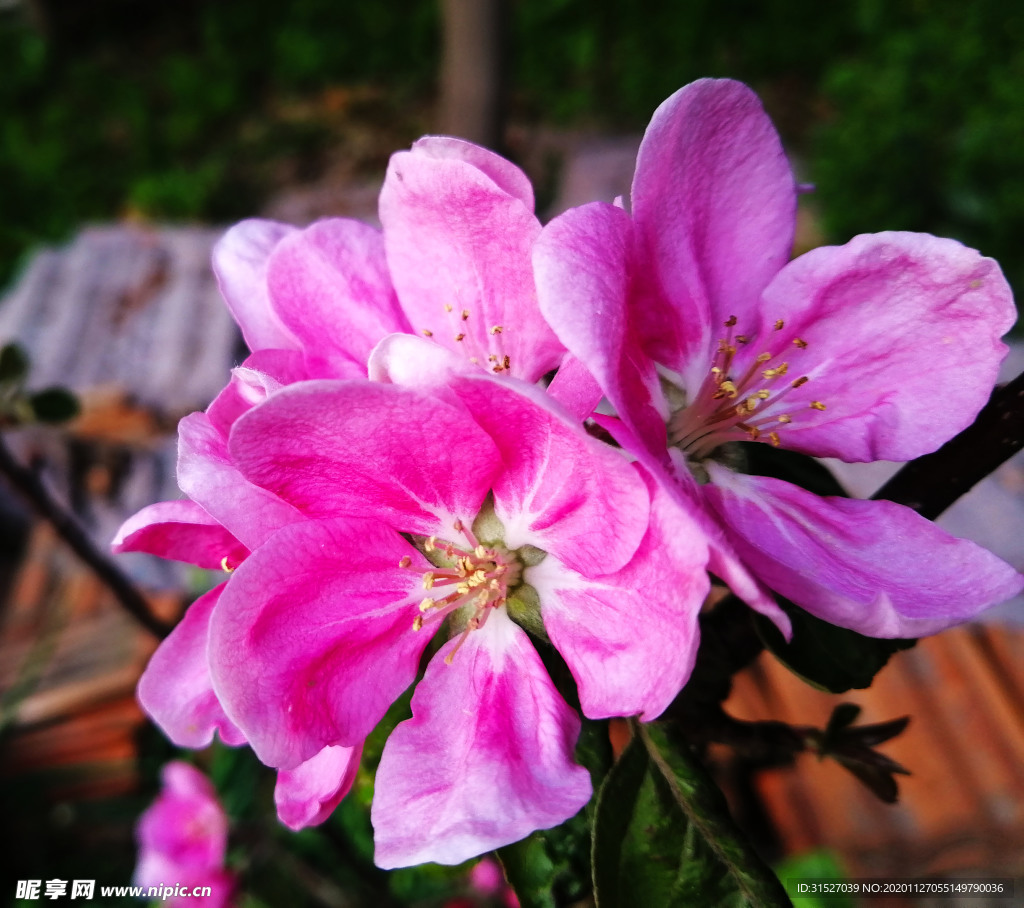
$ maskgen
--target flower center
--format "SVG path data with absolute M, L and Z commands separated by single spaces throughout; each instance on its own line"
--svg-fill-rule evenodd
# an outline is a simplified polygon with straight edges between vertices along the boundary
M 724 324 L 728 330 L 724 338 L 719 339 L 711 367 L 694 398 L 672 414 L 668 423 L 669 443 L 677 446 L 694 460 L 703 460 L 722 444 L 733 441 L 761 440 L 778 447 L 783 427 L 809 415 L 811 411 L 825 411 L 826 405 L 817 399 L 794 413 L 779 404 L 792 389 L 800 387 L 809 381 L 807 374 L 789 380 L 790 365 L 777 344 L 765 344 L 769 348 L 752 357 L 748 354 L 750 337 L 732 333 L 738 319 L 732 315 Z M 797 336 L 791 341 L 796 355 L 809 347 L 807 342 Z M 774 332 L 783 331 L 784 323 L 780 318 L 774 325 Z
M 456 520 L 452 528 L 465 539 L 458 543 L 438 539 L 434 536 L 416 539 L 417 545 L 434 567 L 426 572 L 413 566 L 410 556 L 402 557 L 399 567 L 421 574 L 423 589 L 431 593 L 419 603 L 420 614 L 414 619 L 413 630 L 419 631 L 429 624 L 434 624 L 459 611 L 465 623 L 460 639 L 445 660 L 449 665 L 469 633 L 482 627 L 494 610 L 506 604 L 509 597 L 522 583 L 523 564 L 517 556 L 500 544 L 483 545 L 478 541 L 473 531 L 460 520 Z
M 467 332 L 467 324 L 471 317 L 471 309 L 464 308 L 457 312 L 453 303 L 444 303 L 443 308 L 451 337 L 458 346 L 464 347 L 471 363 L 478 365 L 495 373 L 509 372 L 511 365 L 511 358 L 504 351 L 502 335 L 505 330 L 503 325 L 493 325 L 487 328 L 487 343 L 485 349 L 479 342 L 475 335 Z M 422 327 L 421 332 L 425 337 L 434 337 L 436 330 Z

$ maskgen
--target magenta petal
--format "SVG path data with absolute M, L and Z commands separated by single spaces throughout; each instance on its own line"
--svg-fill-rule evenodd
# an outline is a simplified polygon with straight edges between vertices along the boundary
M 365 378 L 367 356 L 380 339 L 390 333 L 410 330 L 396 297 L 386 263 L 382 236 L 377 229 L 353 219 L 324 219 L 282 240 L 275 248 L 267 266 L 267 278 L 274 309 L 293 335 L 301 342 L 312 377 Z
M 113 552 L 144 552 L 165 558 L 189 563 L 208 569 L 234 567 L 246 557 L 249 550 L 200 506 L 189 500 L 157 502 L 144 508 L 124 523 L 112 543 Z
M 541 310 L 561 341 L 575 358 L 584 364 L 635 437 L 655 459 L 663 457 L 666 443 L 665 420 L 668 414 L 653 361 L 642 350 L 630 324 L 629 301 L 632 291 L 631 276 L 637 265 L 632 223 L 625 211 L 604 203 L 593 203 L 563 213 L 546 226 L 536 246 L 533 256 Z
M 358 770 L 362 747 L 329 746 L 296 768 L 278 772 L 274 795 L 279 820 L 294 831 L 324 822 L 351 788 Z
M 306 382 L 281 391 L 237 421 L 231 436 L 230 450 L 241 471 L 256 484 L 275 493 L 311 517 L 345 513 L 388 520 L 402 531 L 430 534 L 438 532 L 440 520 L 450 515 L 473 519 L 501 465 L 492 441 L 461 406 L 408 388 L 369 382 L 323 382 Z
M 267 349 L 254 352 L 240 366 L 233 369 L 230 382 L 218 395 L 207 409 L 206 413 L 214 427 L 226 438 L 235 420 L 274 391 L 285 385 L 310 378 L 303 354 L 296 350 L 284 350 Z
M 971 423 L 988 398 L 1007 348 L 999 340 L 1017 318 L 1012 294 L 996 263 L 952 240 L 911 233 L 882 233 L 857 237 L 844 246 L 816 248 L 788 265 L 764 293 L 761 336 L 770 351 L 785 349 L 791 378 L 807 374 L 809 382 L 792 390 L 770 413 L 787 412 L 793 419 L 780 433 L 783 445 L 819 456 L 835 456 L 848 461 L 908 460 L 930 451 Z M 784 319 L 784 331 L 771 331 L 775 319 Z M 823 403 L 825 410 L 809 409 L 813 400 Z M 793 339 L 800 339 L 807 347 L 795 349 Z
M 684 525 L 676 505 L 650 481 L 653 498 L 649 530 L 631 561 L 615 573 L 591 579 L 579 576 L 551 556 L 527 570 L 525 580 L 537 590 L 542 604 L 544 626 L 576 679 L 583 713 L 592 718 L 638 715 L 646 721 L 655 718 L 669 705 L 689 677 L 695 661 L 699 634 L 697 618 L 710 586 L 706 570 L 708 547 L 696 524 Z
M 252 351 L 268 348 L 295 349 L 299 347 L 298 341 L 285 327 L 271 306 L 267 285 L 267 263 L 275 247 L 286 237 L 297 232 L 296 227 L 268 220 L 249 219 L 241 222 L 230 229 L 218 242 L 213 251 L 213 267 L 223 296 L 241 330 L 247 344 Z
M 273 494 L 248 482 L 232 462 L 228 453 L 226 441 L 204 413 L 192 413 L 179 422 L 179 443 L 177 473 L 179 488 L 198 503 L 250 550 L 254 550 L 271 534 L 279 528 L 301 518 L 296 510 Z
M 563 351 L 538 311 L 529 252 L 541 228 L 530 204 L 523 203 L 521 179 L 508 180 L 512 165 L 505 164 L 498 174 L 494 166 L 475 166 L 483 155 L 493 164 L 493 156 L 481 150 L 477 155 L 437 155 L 439 145 L 429 142 L 392 156 L 380 199 L 380 216 L 383 223 L 388 262 L 399 297 L 412 326 L 485 368 L 503 367 L 507 355 L 511 374 L 531 382 L 557 366 Z
M 496 444 L 504 467 L 493 483 L 495 512 L 505 529 L 505 544 L 513 549 L 528 543 L 553 554 L 576 571 L 592 576 L 616 570 L 629 560 L 646 533 L 650 497 L 644 482 L 620 452 L 590 437 L 579 425 L 568 421 L 568 415 L 553 412 L 554 402 L 538 389 L 480 377 L 452 380 L 451 387 Z
M 207 663 L 207 643 L 210 620 L 224 588 L 222 584 L 199 598 L 189 607 L 181 621 L 157 649 L 140 679 L 137 694 L 142 707 L 173 743 L 180 747 L 201 748 L 209 745 L 216 730 L 226 744 L 235 745 L 245 743 L 245 737 L 227 717 L 213 690 Z
M 567 354 L 547 389 L 549 395 L 581 422 L 589 418 L 603 397 L 603 391 L 585 364 L 572 354 Z
M 831 623 L 875 637 L 916 637 L 934 633 L 972 618 L 986 608 L 1007 599 L 1024 589 L 1024 578 L 999 558 L 972 542 L 957 539 L 908 508 L 890 502 L 820 497 L 783 481 L 767 478 L 732 474 L 723 468 L 715 468 L 707 494 L 720 519 L 736 537 L 741 556 L 766 584 L 811 613 Z
M 221 599 L 211 624 L 209 657 L 212 679 L 219 698 L 264 764 L 292 770 L 329 745 L 355 746 L 366 737 L 390 705 L 415 679 L 419 655 L 429 641 L 429 633 L 412 630 L 422 592 L 417 574 L 398 567 L 404 555 L 426 570 L 427 562 L 396 533 L 377 521 L 336 519 L 295 523 L 276 534 L 237 569 Z
M 451 639 L 431 661 L 412 699 L 413 718 L 399 724 L 386 743 L 377 774 L 371 816 L 375 832 L 375 863 L 386 869 L 428 862 L 455 864 L 525 837 L 535 830 L 556 826 L 578 812 L 590 800 L 591 786 L 588 771 L 573 763 L 573 752 L 580 728 L 579 718 L 559 696 L 527 636 L 499 610 L 479 631 L 471 632 L 448 666 L 444 660 L 457 646 Z
M 483 147 L 459 138 L 444 136 L 426 136 L 413 143 L 412 153 L 439 160 L 455 160 L 467 163 L 486 175 L 495 185 L 510 196 L 519 199 L 531 212 L 535 206 L 532 186 L 528 178 L 519 167 L 497 154 Z
M 755 311 L 762 291 L 790 256 L 795 228 L 796 194 L 792 173 L 775 129 L 754 92 L 736 81 L 703 79 L 683 87 L 659 106 L 647 129 L 639 151 L 632 193 L 632 207 L 643 260 L 649 264 L 652 287 L 648 311 L 637 311 L 649 353 L 675 368 L 683 358 L 707 362 L 721 323 L 734 314 L 745 322 Z
M 479 374 L 479 368 L 453 351 L 426 338 L 407 334 L 392 334 L 384 338 L 371 352 L 368 363 L 368 376 L 371 381 L 402 385 L 423 390 L 435 389 L 445 384 L 452 374 Z

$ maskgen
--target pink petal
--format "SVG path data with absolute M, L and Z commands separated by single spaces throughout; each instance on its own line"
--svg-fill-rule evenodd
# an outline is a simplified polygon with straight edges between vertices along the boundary
M 195 601 L 169 636 L 160 644 L 140 679 L 137 694 L 142 707 L 173 743 L 180 747 L 203 748 L 211 743 L 215 730 L 228 745 L 245 744 L 245 737 L 227 716 L 213 690 L 207 662 L 207 644 L 210 620 L 225 586 L 221 584 Z
M 654 363 L 643 350 L 630 324 L 629 302 L 632 289 L 631 274 L 638 268 L 632 223 L 625 211 L 605 203 L 594 203 L 567 211 L 546 226 L 537 244 L 533 256 L 541 310 L 561 341 L 575 358 L 584 364 L 635 437 L 655 459 L 665 458 L 667 405 L 662 394 Z
M 831 623 L 875 637 L 920 637 L 971 619 L 986 608 L 1007 599 L 1024 589 L 1024 578 L 990 552 L 969 541 L 957 539 L 909 509 L 890 502 L 821 497 L 774 478 L 735 475 L 720 467 L 713 467 L 713 484 L 704 489 L 721 522 L 734 534 L 744 560 L 766 584 L 811 613 Z
M 386 869 L 428 862 L 454 864 L 522 838 L 535 830 L 558 825 L 578 812 L 591 798 L 589 773 L 573 763 L 573 751 L 580 727 L 579 719 L 557 693 L 528 637 L 501 612 L 496 612 L 481 629 L 470 633 L 449 666 L 444 660 L 455 649 L 456 640 L 449 641 L 431 661 L 412 701 L 413 717 L 398 726 L 387 741 L 376 777 L 371 817 L 375 832 L 375 863 Z
M 179 422 L 179 442 L 177 476 L 180 489 L 205 509 L 248 549 L 253 550 L 277 529 L 301 518 L 296 510 L 273 494 L 248 482 L 241 474 L 228 453 L 226 441 L 204 413 L 192 413 Z
M 676 369 L 686 360 L 708 361 L 720 324 L 734 314 L 742 320 L 755 311 L 762 291 L 790 256 L 795 228 L 796 194 L 792 173 L 776 132 L 755 94 L 746 85 L 729 80 L 702 79 L 683 87 L 659 106 L 649 125 L 639 151 L 632 192 L 632 204 L 645 274 L 649 272 L 651 286 L 648 305 L 635 311 L 649 354 Z
M 144 508 L 124 523 L 112 543 L 113 552 L 144 552 L 168 559 L 186 562 L 208 569 L 219 569 L 225 566 L 234 567 L 246 557 L 249 550 L 200 506 L 189 500 L 158 502 Z
M 547 390 L 551 397 L 557 401 L 581 422 L 589 418 L 603 397 L 603 391 L 585 364 L 572 354 L 567 354 Z
M 247 344 L 252 351 L 268 348 L 287 349 L 299 349 L 299 343 L 283 324 L 271 306 L 267 285 L 267 264 L 272 252 L 284 238 L 298 231 L 292 226 L 274 221 L 250 219 L 233 226 L 217 243 L 213 251 L 213 266 L 222 295 L 240 328 Z
M 789 379 L 807 374 L 809 382 L 790 391 L 769 413 L 787 412 L 794 420 L 779 432 L 783 445 L 818 456 L 835 456 L 848 461 L 908 460 L 931 451 L 971 423 L 990 393 L 1007 348 L 998 339 L 1016 320 L 1012 294 L 996 263 L 952 240 L 911 233 L 882 233 L 857 237 L 845 246 L 814 249 L 786 267 L 764 294 L 761 340 L 749 344 L 752 353 L 763 347 L 789 361 Z M 785 328 L 775 333 L 770 327 L 776 319 L 783 319 Z M 809 409 L 813 400 L 825 404 L 824 411 Z M 807 343 L 804 350 L 793 345 L 795 338 Z
M 402 537 L 379 522 L 338 518 L 326 521 L 305 521 L 283 529 L 252 555 L 236 570 L 213 617 L 209 649 L 210 670 L 218 696 L 263 763 L 281 769 L 294 769 L 329 745 L 353 746 L 362 742 L 394 701 L 415 679 L 419 657 L 429 640 L 429 632 L 416 633 L 412 628 L 423 593 L 417 573 L 398 568 L 403 555 L 425 570 L 429 564 Z
M 503 468 L 492 484 L 496 515 L 505 528 L 505 544 L 513 549 L 528 543 L 551 553 L 574 569 L 588 576 L 608 573 L 626 564 L 644 537 L 648 522 L 649 496 L 644 482 L 620 452 L 588 436 L 578 424 L 570 423 L 568 415 L 553 411 L 554 403 L 540 389 L 481 377 L 453 379 L 450 386 L 497 445 Z
M 476 374 L 481 370 L 448 348 L 423 337 L 405 334 L 393 334 L 384 338 L 370 354 L 368 365 L 368 376 L 371 381 L 402 385 L 423 390 L 432 390 L 443 386 L 452 374 Z
M 324 822 L 351 788 L 359 767 L 361 747 L 344 747 L 328 746 L 295 769 L 278 771 L 274 795 L 279 820 L 294 831 Z
M 274 391 L 285 385 L 310 378 L 303 354 L 296 350 L 284 350 L 264 349 L 251 354 L 242 365 L 232 370 L 232 377 L 228 384 L 205 411 L 211 422 L 223 436 L 227 436 L 235 420 Z
M 576 679 L 583 713 L 592 718 L 638 715 L 646 721 L 655 718 L 669 705 L 689 677 L 696 655 L 699 634 L 697 618 L 710 586 L 706 570 L 708 547 L 696 524 L 681 526 L 680 513 L 666 493 L 649 480 L 653 497 L 650 526 L 633 559 L 619 571 L 593 579 L 581 577 L 551 556 L 526 571 L 526 581 L 536 589 L 542 603 L 544 626 Z
M 489 178 L 497 187 L 510 196 L 519 199 L 531 212 L 535 206 L 532 186 L 528 178 L 519 167 L 497 154 L 483 147 L 458 138 L 445 136 L 426 136 L 413 143 L 412 153 L 438 160 L 458 160 L 471 165 Z
M 453 145 L 429 142 L 392 156 L 379 203 L 389 265 L 401 303 L 415 331 L 429 332 L 433 339 L 488 369 L 501 366 L 508 355 L 512 374 L 532 382 L 557 366 L 563 351 L 538 311 L 529 252 L 541 228 L 530 203 L 523 201 L 523 179 L 511 178 L 512 164 L 497 165 L 490 154 L 481 150 L 452 156 Z M 478 166 L 486 158 L 485 170 Z
M 500 463 L 492 441 L 462 407 L 410 388 L 366 382 L 323 382 L 307 382 L 282 390 L 236 422 L 229 445 L 236 464 L 247 477 L 313 517 L 345 513 L 387 520 L 402 531 L 433 534 L 450 514 L 472 520 L 490 488 Z
M 381 232 L 359 221 L 335 218 L 322 220 L 283 239 L 274 250 L 267 265 L 267 279 L 275 312 L 303 347 L 311 377 L 366 378 L 366 360 L 373 346 L 388 333 L 408 331 L 409 326 L 396 298 L 384 254 Z

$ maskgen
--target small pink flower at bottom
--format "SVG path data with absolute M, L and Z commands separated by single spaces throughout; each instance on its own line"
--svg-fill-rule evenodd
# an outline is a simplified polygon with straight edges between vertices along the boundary
M 209 780 L 188 763 L 174 761 L 165 766 L 162 773 L 162 790 L 156 801 L 139 819 L 136 834 L 139 847 L 139 856 L 134 879 L 134 885 L 162 893 L 178 891 L 183 894 L 164 899 L 162 903 L 177 908 L 193 904 L 192 894 L 196 887 L 209 887 L 211 891 L 201 903 L 218 908 L 229 905 L 234 885 L 234 877 L 224 869 L 228 830 L 228 821 Z

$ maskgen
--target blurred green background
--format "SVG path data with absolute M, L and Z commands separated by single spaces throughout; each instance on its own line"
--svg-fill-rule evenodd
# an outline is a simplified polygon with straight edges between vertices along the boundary
M 130 0 L 8 0 L 0 6 L 0 106 L 0 282 L 9 279 L 26 250 L 40 241 L 62 238 L 84 220 L 126 216 L 225 222 L 251 214 L 279 186 L 315 177 L 329 150 L 349 149 L 353 169 L 381 170 L 388 152 L 431 129 L 440 55 L 438 0 L 389 0 L 388 4 L 330 0 L 185 0 L 163 5 Z M 1016 287 L 1024 285 L 1024 266 L 1017 248 L 1024 215 L 1024 7 L 995 0 L 852 0 L 834 5 L 801 0 L 770 4 L 751 0 L 604 0 L 511 0 L 508 20 L 510 121 L 622 131 L 642 129 L 654 107 L 678 86 L 704 75 L 737 77 L 756 87 L 818 192 L 817 200 L 830 241 L 843 241 L 856 232 L 906 228 L 953 236 L 999 259 Z

